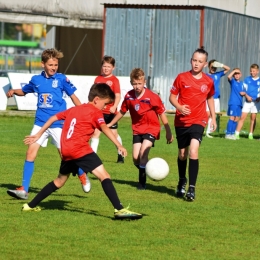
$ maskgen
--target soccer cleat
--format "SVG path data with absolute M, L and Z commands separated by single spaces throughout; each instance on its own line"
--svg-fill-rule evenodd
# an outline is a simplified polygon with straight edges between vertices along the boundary
M 236 132 L 235 135 L 236 140 L 239 140 L 240 139 L 239 134 L 240 133 L 237 134 Z
M 253 134 L 250 133 L 248 136 L 249 141 L 250 140 L 251 140 L 255 139 L 253 138 Z
M 212 136 L 208 133 L 206 133 L 206 137 L 211 138 L 213 138 L 213 136 Z
M 192 187 L 190 186 L 186 194 L 186 200 L 188 201 L 192 201 L 190 202 L 194 201 L 195 197 L 195 187 Z
M 9 195 L 15 198 L 20 199 L 27 200 L 28 198 L 28 193 L 25 191 L 23 186 L 22 186 L 18 188 L 15 189 L 17 190 L 9 190 L 7 191 L 8 195 Z
M 124 163 L 124 157 L 120 154 L 118 154 L 117 164 L 118 163 Z
M 33 208 L 29 207 L 29 206 L 27 203 L 22 206 L 22 211 L 24 212 L 35 211 L 36 212 L 41 211 L 41 208 L 37 206 L 38 207 Z
M 142 218 L 142 214 L 130 211 L 129 209 L 128 211 L 128 207 L 126 208 L 124 208 L 120 210 L 115 209 L 114 211 L 114 215 L 115 219 L 138 219 Z
M 225 139 L 233 140 L 237 140 L 236 139 L 235 135 L 225 135 Z
M 91 188 L 91 185 L 90 180 L 85 172 L 84 174 L 83 174 L 79 176 L 78 177 L 82 185 L 82 187 L 83 191 L 87 193 L 90 192 Z
M 138 183 L 137 188 L 139 190 L 145 190 L 146 189 L 146 185 L 144 184 Z
M 186 190 L 185 190 L 187 182 L 187 180 L 185 177 L 184 179 L 180 179 L 177 186 L 176 191 L 176 196 L 179 197 L 183 197 L 185 194 Z

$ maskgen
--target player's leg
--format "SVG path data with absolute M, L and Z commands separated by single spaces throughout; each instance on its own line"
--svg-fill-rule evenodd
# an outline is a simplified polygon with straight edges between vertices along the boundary
M 38 151 L 40 147 L 40 146 L 45 147 L 47 146 L 48 136 L 49 136 L 48 129 L 36 142 L 28 146 L 27 152 L 26 153 L 26 157 L 23 168 L 23 173 L 22 186 L 18 188 L 15 190 L 8 190 L 7 193 L 11 196 L 18 199 L 24 199 L 24 200 L 28 199 L 28 195 L 30 183 L 32 176 L 34 172 L 34 162 L 37 156 Z M 36 133 L 40 130 L 41 127 L 34 125 L 33 130 L 32 128 L 31 135 L 32 135 Z
M 255 113 L 251 113 L 250 118 L 250 129 L 248 137 L 249 140 L 253 140 L 253 133 L 255 128 L 256 122 L 256 118 L 257 114 Z
M 57 178 L 53 181 L 47 184 L 35 197 L 32 201 L 27 204 L 23 204 L 22 211 L 40 211 L 41 209 L 37 206 L 38 204 L 52 193 L 63 186 L 66 182 L 69 177 L 70 173 L 70 172 L 74 172 L 78 169 L 77 165 L 74 164 L 73 161 L 62 161 L 61 164 L 60 168 L 60 172 Z
M 179 179 L 178 184 L 176 190 L 176 196 L 178 197 L 182 197 L 185 195 L 186 189 L 187 180 L 186 175 L 187 161 L 188 151 L 189 153 L 190 138 L 188 132 L 188 128 L 186 127 L 175 127 L 176 137 L 178 145 L 178 153 L 177 162 Z
M 52 144 L 55 145 L 62 160 L 62 156 L 60 148 L 60 141 L 62 130 L 61 128 L 50 128 L 49 131 L 52 138 Z M 74 176 L 77 174 L 82 186 L 83 191 L 85 192 L 89 192 L 91 189 L 91 184 L 89 179 L 86 173 L 81 169 L 78 170 L 78 171 Z
M 99 143 L 99 139 L 100 137 L 101 131 L 100 131 L 97 129 L 95 129 L 93 136 L 92 136 L 90 144 L 92 149 L 96 154 L 97 152 Z
M 235 135 L 236 139 L 239 139 L 239 135 L 242 128 L 245 120 L 248 114 L 251 110 L 252 104 L 252 102 L 245 102 L 243 106 L 242 111 L 241 117 L 237 124 L 237 129 L 236 127 Z
M 103 166 L 102 162 L 96 153 L 91 153 L 76 160 L 78 166 L 84 170 L 84 171 L 91 172 L 100 180 L 104 192 L 110 201 L 114 208 L 115 209 L 114 214 L 115 218 L 126 218 L 135 219 L 140 218 L 143 216 L 141 214 L 129 211 L 127 208 L 124 208 L 120 201 L 114 186 L 110 178 L 110 176 Z
M 232 134 L 233 130 L 235 117 L 234 116 L 234 106 L 230 105 L 228 107 L 227 115 L 229 116 L 229 120 L 228 120 L 226 128 L 226 132 L 225 137 L 226 139 L 235 140 L 235 138 L 233 138 Z

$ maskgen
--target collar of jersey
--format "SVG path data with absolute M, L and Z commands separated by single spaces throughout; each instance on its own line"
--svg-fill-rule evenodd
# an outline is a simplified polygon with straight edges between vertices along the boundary
M 44 76 L 46 78 L 47 78 L 44 70 L 43 72 L 42 70 L 41 75 Z M 49 77 L 50 78 L 54 78 L 55 80 L 56 76 L 56 72 L 55 74 Z

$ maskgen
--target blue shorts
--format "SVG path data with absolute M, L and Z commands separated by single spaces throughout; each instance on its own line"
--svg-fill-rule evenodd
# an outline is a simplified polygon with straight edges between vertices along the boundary
M 228 108 L 227 115 L 229 116 L 233 116 L 240 117 L 242 113 L 242 107 L 238 105 L 229 105 Z

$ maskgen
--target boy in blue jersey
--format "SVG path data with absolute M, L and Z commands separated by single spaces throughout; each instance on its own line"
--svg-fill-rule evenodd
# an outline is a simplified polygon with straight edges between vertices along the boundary
M 237 126 L 235 134 L 237 140 L 239 137 L 240 130 L 241 130 L 248 113 L 251 113 L 250 125 L 250 129 L 248 139 L 253 140 L 253 134 L 255 127 L 256 117 L 258 112 L 260 108 L 259 96 L 260 88 L 260 79 L 258 75 L 259 71 L 259 66 L 256 64 L 252 64 L 250 67 L 250 76 L 246 77 L 244 80 L 243 86 L 244 88 L 246 101 L 244 103 L 242 111 L 242 114 Z
M 213 59 L 214 60 L 210 60 L 208 64 L 209 70 L 209 71 L 207 74 L 209 77 L 213 79 L 214 83 L 214 87 L 215 91 L 214 98 L 215 111 L 216 113 L 220 112 L 220 81 L 221 77 L 225 76 L 225 75 L 230 69 L 228 66 L 221 63 Z M 206 136 L 210 138 L 212 138 L 212 136 L 210 136 L 211 129 L 210 128 L 211 122 L 212 120 L 209 113 L 209 110 L 208 105 L 206 109 L 209 117 L 207 130 L 206 131 Z M 218 71 L 217 72 L 217 68 L 222 68 L 225 70 Z
M 65 75 L 57 72 L 59 59 L 63 57 L 63 53 L 55 49 L 46 49 L 41 56 L 42 61 L 41 63 L 43 70 L 41 74 L 33 76 L 28 84 L 27 84 L 20 89 L 12 89 L 7 92 L 7 97 L 12 97 L 13 95 L 24 96 L 29 93 L 37 93 L 38 99 L 34 125 L 30 135 L 32 135 L 38 132 L 48 119 L 59 112 L 66 110 L 66 102 L 63 98 L 63 92 L 65 92 L 72 100 L 75 105 L 81 105 L 80 101 L 74 93 L 76 88 Z M 47 146 L 48 137 L 52 137 L 52 142 L 57 148 L 61 157 L 60 148 L 60 140 L 63 123 L 63 121 L 57 121 L 52 124 L 50 128 L 48 128 L 37 142 L 28 146 L 25 163 L 24 164 L 22 186 L 14 190 L 8 190 L 7 192 L 9 195 L 18 199 L 28 199 L 28 194 L 30 182 L 34 171 L 34 163 L 40 146 L 45 147 Z M 81 169 L 79 175 L 79 177 L 82 184 L 83 190 L 90 185 L 86 175 Z
M 232 140 L 236 140 L 235 134 L 236 126 L 237 128 L 237 123 L 241 115 L 242 111 L 243 101 L 243 97 L 245 93 L 243 89 L 243 82 L 240 81 L 241 76 L 242 76 L 241 72 L 239 68 L 235 68 L 228 76 L 228 80 L 230 84 L 231 90 L 228 105 L 228 110 L 227 114 L 229 117 L 229 119 L 227 123 L 226 133 L 225 138 L 228 139 Z

